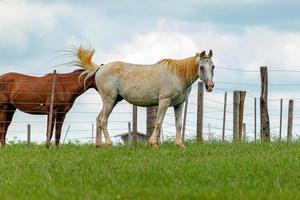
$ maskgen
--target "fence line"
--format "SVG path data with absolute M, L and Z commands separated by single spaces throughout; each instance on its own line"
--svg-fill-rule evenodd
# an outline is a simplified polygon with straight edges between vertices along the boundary
M 207 136 L 207 127 L 206 120 L 211 120 L 219 122 L 223 122 L 223 107 L 224 103 L 221 100 L 213 99 L 209 97 L 204 97 L 204 107 L 203 114 L 204 120 L 203 124 L 204 132 L 204 136 Z M 190 101 L 187 113 L 188 116 L 186 122 L 186 127 L 187 135 L 195 137 L 197 124 L 196 120 L 197 114 L 194 108 L 198 105 L 195 103 Z M 216 86 L 217 94 L 222 94 L 217 91 L 232 93 L 232 92 L 237 89 L 229 85 L 235 86 L 258 87 L 261 85 L 254 83 L 229 82 L 221 81 L 217 84 L 230 86 L 226 88 Z M 244 114 L 247 127 L 246 134 L 246 139 L 254 138 L 250 135 L 256 131 L 251 131 L 252 127 L 256 124 L 249 122 L 254 113 L 254 105 L 244 105 Z M 247 70 L 228 67 L 217 67 L 218 69 L 234 71 L 241 73 L 259 73 L 259 70 Z M 174 129 L 174 123 L 170 123 L 165 119 L 163 127 L 165 133 L 175 134 Z M 279 115 L 279 109 L 270 108 L 268 112 L 273 113 L 270 116 L 270 120 L 277 120 L 282 119 Z M 299 86 L 300 83 L 270 83 L 269 86 L 274 87 Z M 213 137 L 221 136 L 222 124 L 220 123 L 220 127 L 212 125 L 209 126 L 215 136 Z M 76 102 L 76 104 L 88 106 L 101 105 L 103 104 L 100 102 L 92 102 L 89 101 L 85 102 Z M 98 114 L 98 111 L 70 111 L 69 114 Z M 254 98 L 258 98 L 258 95 L 254 95 L 251 91 L 247 91 L 246 102 L 252 102 Z M 72 121 L 66 121 L 65 124 L 91 124 L 96 121 L 86 121 L 82 122 Z M 270 98 L 266 102 L 288 101 L 291 99 L 289 98 Z M 299 70 L 290 70 L 270 69 L 269 72 L 300 72 Z M 232 109 L 233 103 L 227 102 L 227 109 L 225 113 L 232 115 L 233 113 Z M 114 124 L 123 123 L 127 124 L 130 119 L 126 120 L 109 120 L 109 122 Z M 70 133 L 75 134 L 79 134 L 81 132 L 91 131 L 87 129 L 78 129 L 76 130 L 70 130 Z M 121 115 L 131 115 L 133 112 L 125 112 L 113 111 L 113 114 Z M 13 121 L 14 125 L 28 124 L 28 121 Z M 85 93 L 84 97 L 91 97 L 98 96 L 98 93 Z M 271 129 L 274 134 L 278 134 L 278 130 L 274 130 L 279 126 L 272 124 Z M 231 138 L 227 133 L 234 130 L 230 128 L 225 128 L 226 132 L 224 138 Z M 190 97 L 195 100 L 198 94 L 198 93 L 192 90 Z M 300 103 L 300 97 L 293 97 L 294 103 L 295 105 Z M 112 128 L 108 130 L 128 131 L 126 128 Z M 24 133 L 27 131 L 17 131 L 11 130 L 8 132 L 17 133 Z M 46 122 L 41 122 L 37 121 L 35 122 L 31 122 L 31 124 L 46 124 Z M 300 127 L 300 123 L 294 122 L 292 127 Z M 33 127 L 31 125 L 31 136 L 37 134 L 37 131 L 32 131 Z M 230 119 L 226 119 L 225 123 L 228 127 L 228 123 L 234 122 Z M 131 105 L 125 102 L 122 102 L 117 105 Z M 167 113 L 166 116 L 170 117 L 174 117 L 174 114 Z M 44 102 L 39 103 L 28 103 L 29 104 L 44 104 Z M 284 114 L 282 118 L 288 118 L 288 115 Z M 64 104 L 69 104 L 67 103 L 55 103 L 55 105 Z M 287 127 L 287 124 L 282 124 L 282 128 Z M 293 116 L 297 121 L 298 114 Z M 32 83 L 24 82 L 23 84 L 36 84 Z M 70 85 L 76 82 L 68 82 Z M 216 134 L 215 130 L 221 134 Z M 78 93 L 69 93 L 72 94 L 80 94 Z M 20 103 L 26 103 L 28 102 L 17 102 Z M 50 92 L 42 94 L 50 94 Z M 278 115 L 274 113 L 278 111 Z M 1 103 L 9 103 L 7 102 L 0 102 Z M 1 109 L 0 112 L 4 112 Z

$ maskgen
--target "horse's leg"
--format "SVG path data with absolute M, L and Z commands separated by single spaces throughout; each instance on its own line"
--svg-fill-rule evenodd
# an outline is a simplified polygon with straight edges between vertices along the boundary
M 8 111 L 6 117 L 6 121 L 4 131 L 4 140 L 6 137 L 7 132 L 9 125 L 10 125 L 16 110 L 16 109 L 12 104 L 10 105 L 9 106 Z
M 174 106 L 175 119 L 176 131 L 176 145 L 179 147 L 183 147 L 183 148 L 185 147 L 182 141 L 181 131 L 182 127 L 182 115 L 183 107 L 184 103 L 181 103 L 181 104 Z
M 1 110 L 0 114 L 0 137 L 1 147 L 5 146 L 5 131 L 6 115 L 7 115 L 6 111 L 2 110 Z M 1 105 L 1 109 L 2 109 L 3 109 L 2 107 Z
M 171 101 L 168 97 L 168 99 L 161 99 L 159 102 L 158 110 L 157 112 L 157 116 L 155 124 L 155 127 L 153 132 L 150 138 L 149 139 L 149 143 L 153 148 L 157 147 L 157 138 L 159 133 L 161 129 L 162 123 L 164 119 L 165 114 L 170 104 L 170 100 Z
M 0 138 L 1 142 L 1 146 L 5 146 L 6 142 L 5 143 L 7 131 L 10 124 L 13 118 L 14 114 L 16 110 L 16 108 L 11 104 L 7 106 L 5 106 L 5 112 L 4 110 L 0 112 L 1 113 L 0 116 L 1 126 L 0 124 L 1 130 Z
M 55 121 L 56 117 L 55 113 L 53 113 L 52 118 L 52 122 L 50 125 L 50 114 L 48 114 L 47 119 L 47 125 L 46 140 L 46 148 L 49 148 L 50 146 L 50 142 L 52 137 L 55 124 Z M 48 139 L 48 131 L 50 128 L 50 135 Z
M 111 98 L 110 100 L 106 101 L 103 102 L 103 108 L 101 112 L 100 119 L 98 119 L 99 126 L 100 126 L 105 138 L 105 144 L 108 146 L 112 146 L 112 142 L 107 129 L 107 124 L 108 118 L 111 113 L 113 109 L 116 104 L 116 98 Z
M 101 128 L 101 124 L 100 124 L 103 113 L 103 110 L 102 110 L 97 117 L 97 121 L 96 134 L 96 148 L 99 148 L 102 144 L 102 133 L 103 129 Z M 120 96 L 119 95 L 116 99 L 114 104 L 113 107 L 119 102 L 123 100 L 124 99 Z
M 100 125 L 101 117 L 103 112 L 101 111 L 97 117 L 97 121 L 96 132 L 96 148 L 99 148 L 102 144 L 102 129 Z
M 58 113 L 56 116 L 55 133 L 55 141 L 56 147 L 58 150 L 60 141 L 61 133 L 61 132 L 63 124 L 66 114 L 67 113 Z

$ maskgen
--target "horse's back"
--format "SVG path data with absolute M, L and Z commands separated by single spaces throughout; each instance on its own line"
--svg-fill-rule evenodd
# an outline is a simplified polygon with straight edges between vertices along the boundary
M 102 96 L 107 95 L 107 97 L 113 95 L 118 94 L 127 101 L 136 105 L 145 106 L 153 105 L 157 105 L 159 98 L 170 97 L 182 89 L 182 86 L 180 85 L 180 81 L 177 76 L 169 71 L 160 64 L 159 63 L 151 65 L 145 65 L 133 64 L 119 61 L 106 64 L 100 68 L 96 75 L 96 80 L 97 86 Z

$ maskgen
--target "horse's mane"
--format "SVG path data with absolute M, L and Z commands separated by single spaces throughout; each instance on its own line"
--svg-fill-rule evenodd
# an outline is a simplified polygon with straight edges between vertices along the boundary
M 197 75 L 197 69 L 195 59 L 197 58 L 194 56 L 192 57 L 181 59 L 163 59 L 157 62 L 157 64 L 163 64 L 167 66 L 167 69 L 171 71 L 171 72 L 175 72 L 180 79 L 190 82 L 190 81 L 194 80 Z

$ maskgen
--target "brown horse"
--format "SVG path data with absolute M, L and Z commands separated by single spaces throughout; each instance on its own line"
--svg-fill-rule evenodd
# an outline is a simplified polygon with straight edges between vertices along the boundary
M 55 139 L 56 147 L 58 147 L 60 139 L 62 126 L 67 113 L 72 107 L 76 98 L 90 88 L 96 88 L 94 77 L 89 77 L 87 81 L 84 83 L 84 77 L 80 77 L 80 76 L 84 70 L 76 70 L 72 72 L 64 74 L 56 74 L 56 80 L 52 122 L 49 128 L 49 114 L 51 97 L 52 85 L 54 74 L 49 74 L 41 77 L 37 77 L 16 73 L 8 73 L 0 76 L 0 136 L 1 146 L 5 146 L 5 141 L 7 130 L 12 120 L 14 114 L 17 109 L 26 113 L 38 115 L 48 115 L 48 130 L 51 129 L 50 139 L 52 138 L 53 130 L 55 125 Z M 48 149 L 50 141 L 46 141 L 46 146 Z

